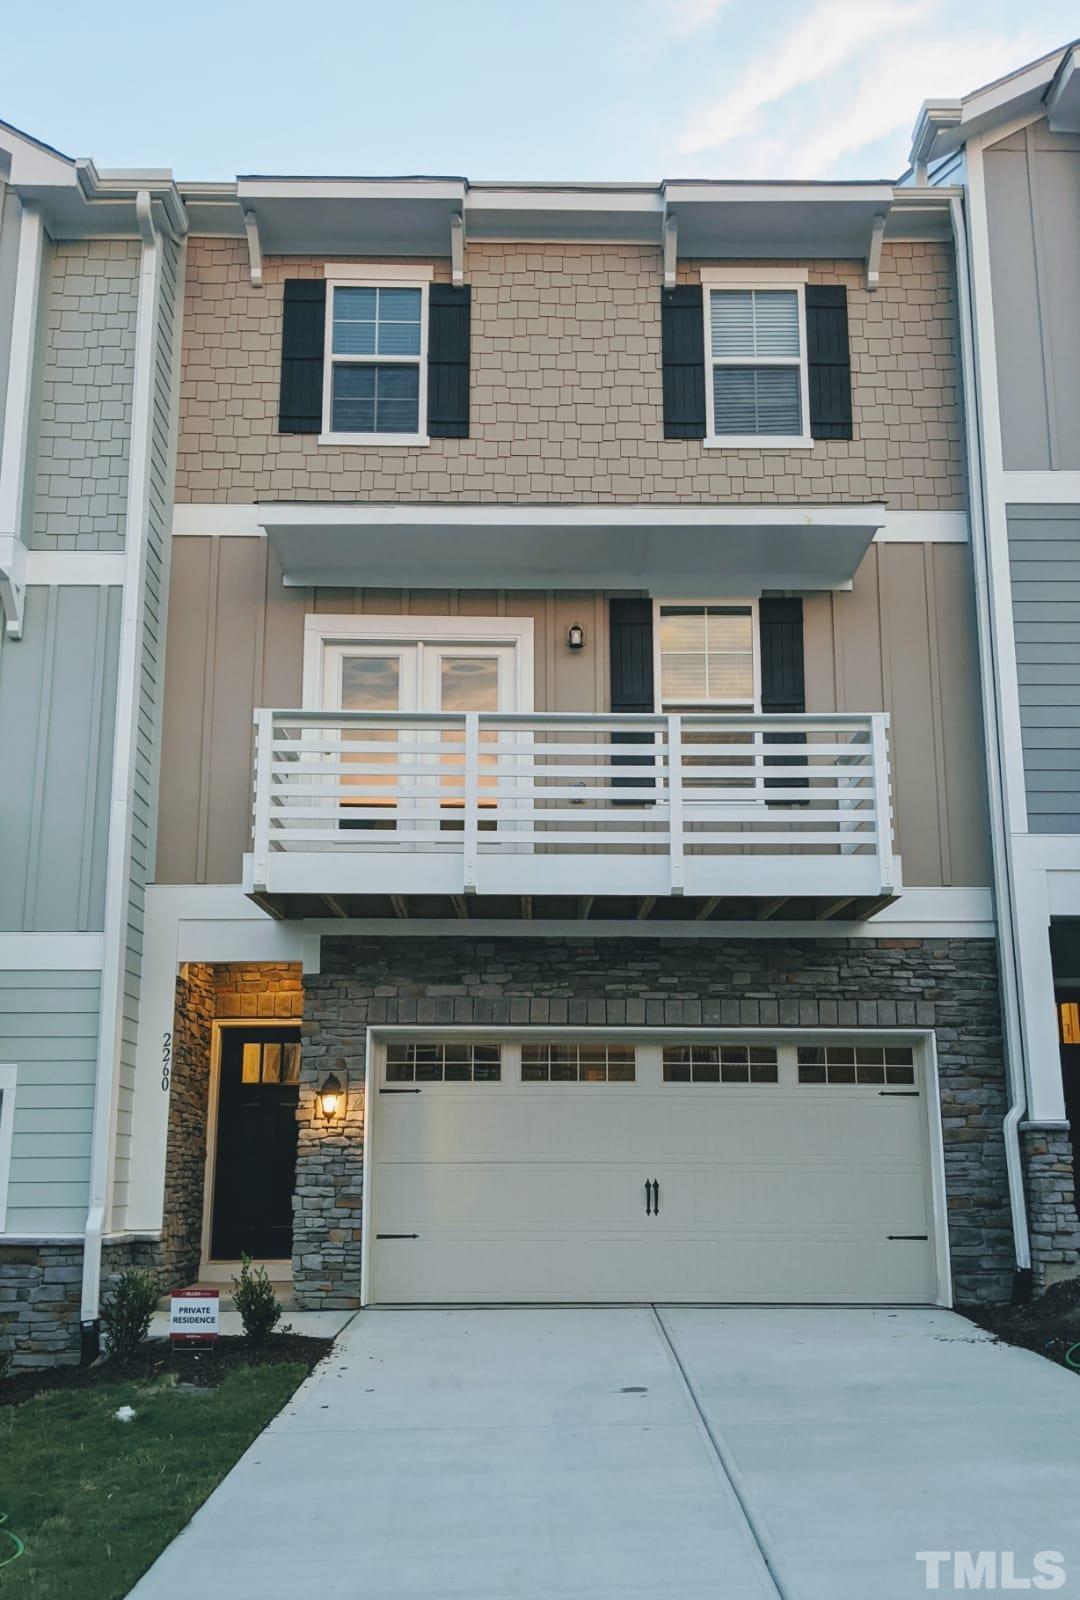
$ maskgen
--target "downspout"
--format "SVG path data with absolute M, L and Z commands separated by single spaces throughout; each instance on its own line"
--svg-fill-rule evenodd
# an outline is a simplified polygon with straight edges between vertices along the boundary
M 963 205 L 960 197 L 952 197 L 949 203 L 956 258 L 972 550 L 981 669 L 982 710 L 985 729 L 994 884 L 1009 1102 L 1003 1128 L 1016 1266 L 1014 1299 L 1028 1299 L 1031 1285 L 1031 1253 L 1019 1128 L 1027 1107 L 1023 1030 L 1018 1009 L 1019 979 L 1016 956 L 1016 927 L 1012 883 L 1012 851 L 1002 786 L 1002 758 L 998 717 L 998 663 L 992 622 L 988 575 L 986 493 L 982 451 L 982 430 L 975 367 L 976 334 L 971 287 L 969 251 Z
M 93 1359 L 98 1354 L 102 1248 L 112 1200 L 126 973 L 128 907 L 131 867 L 133 773 L 139 709 L 150 453 L 153 422 L 153 392 L 160 263 L 160 246 L 148 190 L 138 191 L 135 211 L 142 243 L 137 300 L 127 501 L 125 515 L 125 561 L 110 799 L 97 1075 L 94 1101 L 89 1192 L 82 1270 L 81 1317 L 83 1360 Z

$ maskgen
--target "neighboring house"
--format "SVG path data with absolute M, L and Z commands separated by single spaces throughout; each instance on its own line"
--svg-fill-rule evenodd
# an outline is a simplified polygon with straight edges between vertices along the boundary
M 25 576 L 82 597 L 127 584 L 117 621 L 122 738 L 90 739 L 104 797 L 99 843 L 80 810 L 79 848 L 102 867 L 101 912 L 69 822 L 74 759 L 58 693 L 90 693 L 86 645 L 39 706 L 41 652 L 69 634 L 33 620 L 0 652 L 0 733 L 27 725 L 17 919 L 8 922 L 22 1020 L 1 1058 L 15 1078 L 14 1148 L 0 1274 L 18 1357 L 33 1360 L 58 1282 L 88 1262 L 81 1313 L 92 1340 L 100 1230 L 114 1257 L 156 1263 L 166 1286 L 228 1279 L 248 1251 L 303 1304 L 641 1300 L 927 1303 L 1006 1299 L 1034 1256 L 1040 1282 L 1063 1265 L 1071 1190 L 1030 1139 L 1032 1228 L 1010 1139 L 1030 1107 L 1020 1043 L 1003 1052 L 994 897 L 997 794 L 988 803 L 980 659 L 982 509 L 969 510 L 964 358 L 973 344 L 953 233 L 965 202 L 957 183 L 478 185 L 459 179 L 248 178 L 206 186 L 130 176 L 107 224 L 86 169 L 5 134 L 14 153 L 0 254 L 2 287 L 21 202 L 45 224 L 51 285 L 65 250 L 102 250 L 137 279 L 126 455 L 110 436 L 74 459 L 126 463 L 114 555 L 100 550 L 96 500 L 50 484 L 85 420 L 45 386 L 85 328 L 41 309 L 42 352 L 0 297 L 0 326 L 24 331 L 20 470 Z M 80 995 L 107 984 L 94 1097 L 95 1028 L 81 1027 L 81 1077 L 35 1072 L 40 1029 L 62 1015 L 38 971 L 72 984 L 72 961 L 34 929 L 30 850 L 58 898 L 47 935 L 85 940 Z M 63 202 L 19 175 L 22 148 L 71 177 Z M 37 528 L 62 511 L 76 554 L 39 553 Z M 60 751 L 65 812 L 48 812 L 48 749 Z M 11 1139 L 7 1080 L 0 1075 L 0 1198 Z M 36 1173 L 42 1199 L 25 1226 L 12 1207 Z M 168 394 L 179 381 L 173 478 Z M 158 386 L 159 433 L 150 430 L 148 381 Z
M 173 183 L 159 173 L 100 173 L 0 124 L 0 745 L 4 753 L 0 805 L 0 1348 L 15 1347 L 17 1361 L 40 1363 L 78 1355 L 80 1316 L 93 1334 L 101 1275 L 141 1254 L 127 1227 L 144 894 L 154 852 L 155 747 L 160 710 L 177 371 L 173 367 L 184 211 Z
M 1070 1123 L 1080 1117 L 1080 289 L 1080 46 L 1072 44 L 963 99 L 925 104 L 914 130 L 911 178 L 955 188 L 965 295 L 975 335 L 968 342 L 970 474 L 991 805 L 1008 1043 L 1025 1090 L 1016 1108 L 1032 1203 L 1032 1251 L 1037 1279 L 1076 1273 L 1079 1242 Z

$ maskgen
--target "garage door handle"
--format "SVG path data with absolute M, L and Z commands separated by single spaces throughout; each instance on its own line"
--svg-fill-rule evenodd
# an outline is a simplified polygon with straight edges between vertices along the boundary
M 404 1087 L 400 1088 L 394 1087 L 380 1087 L 379 1094 L 418 1094 L 423 1091 L 418 1087 Z
M 645 1191 L 645 1208 L 647 1217 L 652 1214 L 652 1186 L 650 1180 L 646 1180 L 644 1185 Z
M 660 1188 L 658 1180 L 653 1180 L 653 1215 L 659 1215 L 660 1207 Z
M 890 1241 L 928 1241 L 930 1235 L 926 1234 L 891 1234 L 886 1237 Z

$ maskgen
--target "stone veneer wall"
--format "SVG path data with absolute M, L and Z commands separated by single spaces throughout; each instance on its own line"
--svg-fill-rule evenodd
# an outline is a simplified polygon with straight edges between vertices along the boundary
M 1033 1291 L 1038 1295 L 1056 1281 L 1080 1276 L 1080 1226 L 1075 1199 L 1072 1140 L 1068 1128 L 1059 1124 L 1049 1125 L 1028 1124 L 1021 1127 L 1032 1263 Z
M 236 239 L 191 238 L 188 243 L 176 501 L 217 502 L 373 500 L 505 502 L 744 503 L 883 501 L 895 509 L 952 510 L 965 508 L 955 292 L 950 246 L 939 242 L 888 242 L 882 251 L 879 289 L 867 291 L 863 263 L 849 259 L 782 263 L 807 268 L 810 283 L 844 284 L 848 292 L 854 434 L 851 441 L 817 441 L 812 451 L 706 450 L 700 440 L 668 440 L 663 437 L 661 364 L 661 251 L 639 245 L 476 243 L 466 246 L 465 276 L 472 289 L 471 437 L 387 450 L 319 445 L 315 437 L 278 433 L 283 284 L 286 279 L 322 277 L 325 264 L 308 256 L 264 258 L 264 287 L 253 288 L 246 246 Z M 678 276 L 699 281 L 701 262 L 682 261 Z M 435 281 L 449 281 L 449 260 L 432 262 Z
M 677 1026 L 919 1027 L 936 1029 L 953 1272 L 958 1301 L 1002 1301 L 1012 1292 L 1013 1257 L 1002 1127 L 1006 1104 L 994 943 L 977 939 L 621 940 L 583 936 L 579 939 L 505 938 L 323 938 L 321 974 L 305 974 L 300 1130 L 294 1222 L 294 1285 L 299 1305 L 341 1308 L 358 1304 L 363 1161 L 362 1132 L 365 1029 L 370 1024 Z M 327 1134 L 315 1115 L 314 1094 L 327 1071 L 335 1068 L 349 1079 L 346 1128 Z
M 83 1251 L 82 1243 L 40 1240 L 0 1245 L 0 1352 L 12 1354 L 14 1367 L 20 1369 L 78 1363 L 81 1351 L 80 1317 Z M 123 1271 L 132 1266 L 156 1272 L 160 1248 L 156 1240 L 127 1236 L 103 1242 L 102 1265 L 102 1291 Z
M 234 1020 L 300 1019 L 302 1003 L 300 965 L 287 963 L 234 963 L 213 965 L 190 963 L 182 971 L 177 984 L 165 1181 L 164 1219 L 160 1262 L 164 1288 L 184 1286 L 197 1280 L 200 1265 L 210 1084 L 211 1024 L 215 1019 Z

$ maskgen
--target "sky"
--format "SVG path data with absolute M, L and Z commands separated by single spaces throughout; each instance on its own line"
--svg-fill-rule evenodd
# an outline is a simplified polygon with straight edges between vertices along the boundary
M 239 174 L 441 174 L 483 179 L 619 181 L 702 176 L 752 178 L 896 177 L 906 164 L 911 128 L 923 99 L 960 96 L 1068 41 L 1077 32 L 1077 0 L 533 0 L 529 4 L 474 0 L 325 0 L 305 5 L 293 0 L 184 0 L 169 6 L 149 0 L 7 0 L 0 38 L 0 117 L 72 156 L 92 156 L 100 167 L 168 167 L 181 179 L 228 180 Z

